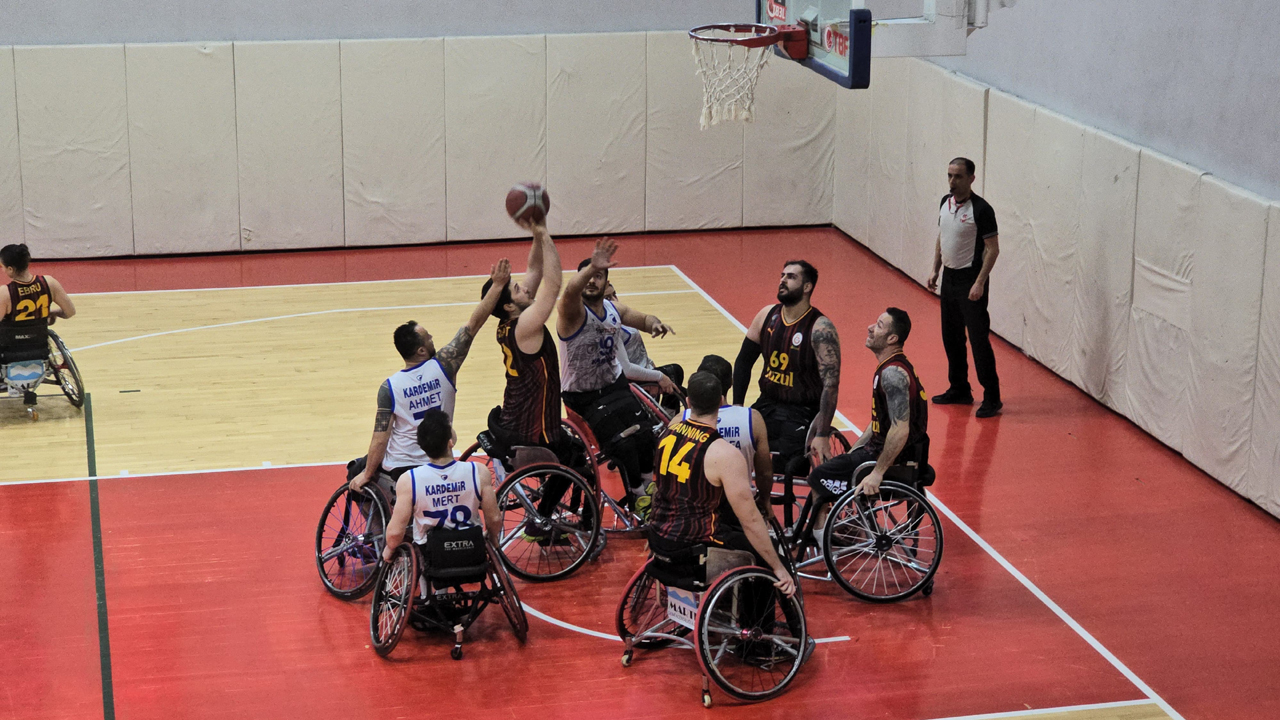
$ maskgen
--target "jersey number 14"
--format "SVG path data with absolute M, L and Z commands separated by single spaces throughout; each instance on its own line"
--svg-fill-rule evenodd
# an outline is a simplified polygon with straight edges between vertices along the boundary
M 677 450 L 675 444 L 682 439 L 676 435 L 670 434 L 660 440 L 659 444 L 662 454 L 659 471 L 662 475 L 669 474 L 673 476 L 681 483 L 687 483 L 691 474 L 688 456 L 696 444 L 686 439 Z

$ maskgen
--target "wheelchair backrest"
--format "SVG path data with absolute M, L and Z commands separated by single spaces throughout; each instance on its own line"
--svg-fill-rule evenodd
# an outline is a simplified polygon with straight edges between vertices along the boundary
M 488 556 L 483 528 L 476 527 L 454 530 L 435 528 L 428 533 L 424 551 L 426 563 L 426 572 L 433 580 L 452 580 L 458 582 L 480 582 L 487 570 Z
M 0 325 L 0 365 L 18 362 L 43 361 L 49 357 L 49 331 L 47 326 L 18 326 Z

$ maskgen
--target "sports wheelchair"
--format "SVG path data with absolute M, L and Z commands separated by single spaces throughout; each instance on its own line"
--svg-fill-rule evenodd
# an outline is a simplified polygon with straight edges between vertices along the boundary
M 794 478 L 787 474 L 781 475 L 782 491 L 774 491 L 773 504 L 781 506 L 787 534 L 795 542 L 793 559 L 801 577 L 838 583 L 849 594 L 869 602 L 890 602 L 904 599 L 918 592 L 927 597 L 933 593 L 933 581 L 943 554 L 943 533 L 939 519 L 923 490 L 937 477 L 928 462 L 928 437 L 910 451 L 913 456 L 887 470 L 878 494 L 869 497 L 856 492 L 856 486 L 875 468 L 875 461 L 863 463 L 855 471 L 849 490 L 832 501 L 824 528 L 822 546 L 817 543 L 814 532 L 820 508 L 816 508 L 811 495 L 796 496 L 795 486 L 809 487 L 808 478 Z M 832 454 L 850 450 L 848 442 L 838 430 L 832 432 Z
M 676 646 L 695 650 L 703 676 L 702 700 L 705 707 L 712 707 L 711 682 L 735 699 L 752 702 L 767 700 L 785 691 L 815 646 L 808 633 L 799 585 L 791 598 L 780 594 L 773 584 L 777 577 L 768 569 L 756 565 L 753 553 L 698 545 L 674 558 L 653 554 L 628 582 L 616 612 L 616 629 L 624 644 L 622 666 L 631 667 L 635 649 L 657 649 Z M 794 576 L 786 541 L 775 521 L 769 530 L 780 558 Z
M 390 519 L 395 478 L 381 471 L 376 478 L 359 491 L 352 491 L 347 482 L 365 469 L 364 457 L 348 462 L 346 481 L 334 491 L 322 511 L 316 533 L 316 561 L 321 580 L 327 590 L 336 597 L 349 600 L 363 597 L 373 588 L 384 544 L 385 529 Z
M 455 660 L 462 659 L 464 634 L 490 603 L 500 604 L 517 639 L 522 643 L 527 639 L 528 621 L 516 590 L 498 553 L 486 539 L 482 528 L 474 526 L 461 530 L 435 529 L 429 532 L 425 544 L 406 542 L 399 545 L 377 575 L 370 615 L 370 632 L 374 650 L 383 657 L 389 656 L 400 640 L 407 625 L 421 631 L 435 630 L 452 633 L 455 641 L 450 656 Z M 466 585 L 479 585 L 478 589 L 465 589 Z
M 28 417 L 34 421 L 39 419 L 36 390 L 41 384 L 51 384 L 59 387 L 74 408 L 81 408 L 84 402 L 83 382 L 77 366 L 63 341 L 53 329 L 46 326 L 24 328 L 0 327 L 0 394 L 23 398 Z

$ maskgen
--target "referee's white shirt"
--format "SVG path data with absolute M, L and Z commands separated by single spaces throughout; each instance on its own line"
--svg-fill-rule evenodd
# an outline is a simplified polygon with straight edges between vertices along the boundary
M 982 241 L 998 234 L 993 208 L 975 193 L 963 203 L 957 203 L 949 193 L 940 201 L 939 222 L 942 261 L 945 267 L 956 270 L 967 269 L 980 266 L 982 261 Z

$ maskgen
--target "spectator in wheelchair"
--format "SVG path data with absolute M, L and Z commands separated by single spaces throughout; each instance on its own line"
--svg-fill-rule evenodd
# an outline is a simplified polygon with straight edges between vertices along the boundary
M 647 351 L 642 332 L 624 325 L 621 329 L 624 337 L 623 344 L 631 364 L 645 369 L 658 371 L 667 376 L 683 393 L 684 369 L 677 362 L 657 367 Z M 657 392 L 656 386 L 648 386 L 656 395 L 660 405 L 671 414 L 679 410 L 679 400 L 675 395 Z M 608 282 L 605 287 L 604 298 L 616 306 L 619 302 L 616 290 L 612 282 Z
M 413 542 L 420 545 L 426 542 L 428 533 L 437 528 L 457 530 L 481 525 L 494 545 L 500 542 L 501 520 L 489 469 L 480 463 L 455 461 L 453 454 L 456 437 L 448 414 L 439 408 L 431 408 L 424 413 L 416 430 L 417 442 L 427 458 L 427 462 L 400 475 L 396 483 L 396 502 L 387 528 L 383 558 L 389 562 L 412 522 Z
M 771 569 L 776 577 L 775 586 L 788 597 L 795 593 L 795 582 L 776 553 L 763 517 L 753 502 L 747 462 L 740 451 L 721 437 L 717 429 L 717 414 L 724 396 L 724 390 L 719 379 L 710 372 L 696 372 L 690 378 L 687 398 L 690 408 L 688 417 L 675 420 L 659 438 L 651 516 L 649 523 L 649 547 L 655 556 L 673 558 L 688 554 L 699 546 L 719 547 L 752 552 L 760 564 Z M 741 523 L 740 529 L 723 526 L 716 512 L 722 501 L 727 501 Z
M 59 282 L 51 276 L 33 274 L 29 268 L 31 257 L 26 244 L 9 244 L 0 249 L 0 264 L 10 281 L 6 286 L 6 292 L 0 293 L 0 325 L 9 328 L 47 326 L 53 324 L 57 318 L 68 319 L 74 316 L 76 311 L 73 303 Z
M 905 311 L 890 306 L 867 329 L 866 347 L 874 353 L 878 362 L 872 385 L 872 414 L 870 423 L 850 451 L 822 463 L 810 473 L 809 485 L 817 507 L 823 507 L 815 526 L 816 539 L 821 547 L 827 505 L 847 491 L 858 467 L 866 462 L 876 461 L 875 468 L 856 486 L 859 492 L 869 495 L 877 493 L 886 471 L 892 466 L 916 457 L 916 450 L 927 441 L 927 396 L 911 364 L 904 353 L 904 346 L 911 329 L 911 320 Z
M 352 490 L 359 490 L 374 479 L 388 495 L 393 495 L 391 484 L 408 469 L 426 464 L 429 460 L 417 440 L 416 431 L 425 413 L 432 409 L 440 409 L 451 419 L 454 412 L 457 374 L 468 354 L 475 335 L 483 326 L 496 305 L 510 275 L 510 264 L 504 257 L 490 270 L 494 285 L 473 311 L 467 322 L 447 345 L 437 351 L 431 333 L 413 320 L 396 328 L 393 334 L 394 344 L 406 366 L 379 385 L 373 434 L 363 468 L 356 471 L 350 482 Z
M 765 421 L 758 410 L 729 403 L 727 396 L 722 396 L 717 414 L 717 429 L 721 437 L 740 451 L 748 465 L 756 492 L 756 504 L 766 518 L 771 511 L 771 499 L 773 479 L 772 462 Z M 696 372 L 709 372 L 717 378 L 726 392 L 732 387 L 733 366 L 725 357 L 712 354 L 704 356 Z M 740 524 L 726 500 L 720 507 L 720 523 L 740 528 Z M 682 419 L 688 419 L 690 410 L 685 410 Z

